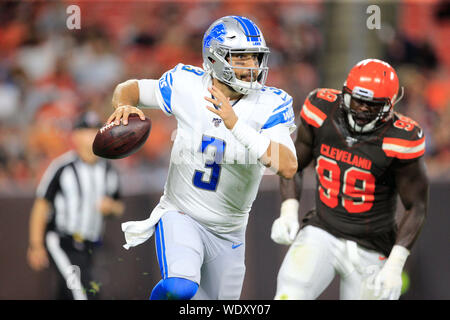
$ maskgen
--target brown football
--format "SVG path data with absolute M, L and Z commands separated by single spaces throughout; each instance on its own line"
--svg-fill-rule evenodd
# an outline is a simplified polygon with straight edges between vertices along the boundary
M 126 126 L 122 124 L 122 119 L 120 125 L 115 125 L 114 122 L 104 126 L 98 131 L 93 144 L 93 152 L 98 156 L 110 159 L 119 159 L 124 158 L 134 153 L 140 149 L 147 139 L 150 133 L 151 127 L 151 120 L 146 117 L 145 120 L 141 120 L 137 114 L 131 114 L 128 119 L 128 123 Z

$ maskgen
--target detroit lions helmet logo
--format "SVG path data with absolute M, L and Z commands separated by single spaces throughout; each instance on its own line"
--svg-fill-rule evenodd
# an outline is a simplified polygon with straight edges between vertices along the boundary
M 226 34 L 225 27 L 225 25 L 221 23 L 213 27 L 208 35 L 206 36 L 204 40 L 204 44 L 203 44 L 205 48 L 209 48 L 212 39 L 215 39 L 220 42 L 223 43 L 225 40 L 223 36 Z

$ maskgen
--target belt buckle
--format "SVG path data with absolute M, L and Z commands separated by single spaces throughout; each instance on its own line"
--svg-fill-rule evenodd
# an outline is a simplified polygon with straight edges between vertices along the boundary
M 84 242 L 84 238 L 79 233 L 75 233 L 72 235 L 73 243 L 74 247 L 79 250 L 84 250 L 85 246 Z

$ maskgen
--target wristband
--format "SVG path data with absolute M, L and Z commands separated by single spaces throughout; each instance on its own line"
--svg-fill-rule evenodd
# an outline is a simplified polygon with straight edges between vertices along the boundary
M 406 260 L 410 253 L 409 250 L 402 246 L 398 245 L 394 245 L 389 256 L 389 257 L 386 262 L 387 267 L 389 267 L 402 270 L 406 261 Z
M 298 214 L 299 206 L 299 202 L 297 199 L 291 198 L 290 199 L 284 200 L 281 205 L 280 213 L 280 217 L 284 216 L 288 216 L 293 214 L 294 213 L 296 217 Z
M 265 152 L 266 152 L 268 148 L 270 143 L 270 139 L 266 136 L 259 133 L 257 131 L 246 124 L 239 119 L 238 119 L 231 131 L 235 138 L 248 149 L 251 154 L 255 155 L 257 159 L 260 159 Z

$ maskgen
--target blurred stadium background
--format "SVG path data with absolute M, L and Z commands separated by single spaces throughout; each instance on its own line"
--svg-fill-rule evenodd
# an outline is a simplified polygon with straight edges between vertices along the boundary
M 0 10 L 0 299 L 51 299 L 52 276 L 49 272 L 33 273 L 26 263 L 26 250 L 28 242 L 28 221 L 36 185 L 50 161 L 70 148 L 69 130 L 77 114 L 92 109 L 106 119 L 112 111 L 110 101 L 115 84 L 130 78 L 156 78 L 179 62 L 201 66 L 201 43 L 204 32 L 212 21 L 221 16 L 235 14 L 247 16 L 259 25 L 271 50 L 268 84 L 282 88 L 293 96 L 296 115 L 308 92 L 317 87 L 341 88 L 347 73 L 356 62 L 364 58 L 381 58 L 391 63 L 398 72 L 401 83 L 405 88 L 405 99 L 395 108 L 420 123 L 426 134 L 427 151 L 425 155 L 431 180 L 430 209 L 428 219 L 406 267 L 411 282 L 402 299 L 450 299 L 449 214 L 450 174 L 450 2 L 443 0 L 401 1 L 217 1 L 1 1 Z M 129 251 L 122 248 L 124 240 L 119 224 L 125 221 L 145 219 L 160 197 L 167 173 L 168 159 L 175 122 L 158 111 L 146 111 L 153 121 L 151 136 L 146 144 L 136 155 L 114 162 L 122 174 L 122 190 L 127 206 L 125 214 L 121 219 L 107 220 L 104 245 L 97 256 L 95 273 L 101 286 L 101 299 L 147 299 L 151 289 L 160 277 L 154 251 L 153 240 Z M 273 299 L 277 273 L 287 248 L 270 241 L 270 228 L 273 220 L 279 213 L 278 178 L 268 173 L 264 178 L 249 220 L 246 255 L 247 272 L 241 299 Z M 81 30 L 69 30 L 66 25 L 68 5 L 77 4 L 81 10 Z M 301 209 L 303 213 L 313 207 L 314 174 L 309 170 Z M 381 8 L 381 29 L 369 30 L 365 24 L 370 15 L 365 11 L 373 3 Z M 319 298 L 338 299 L 338 280 Z

